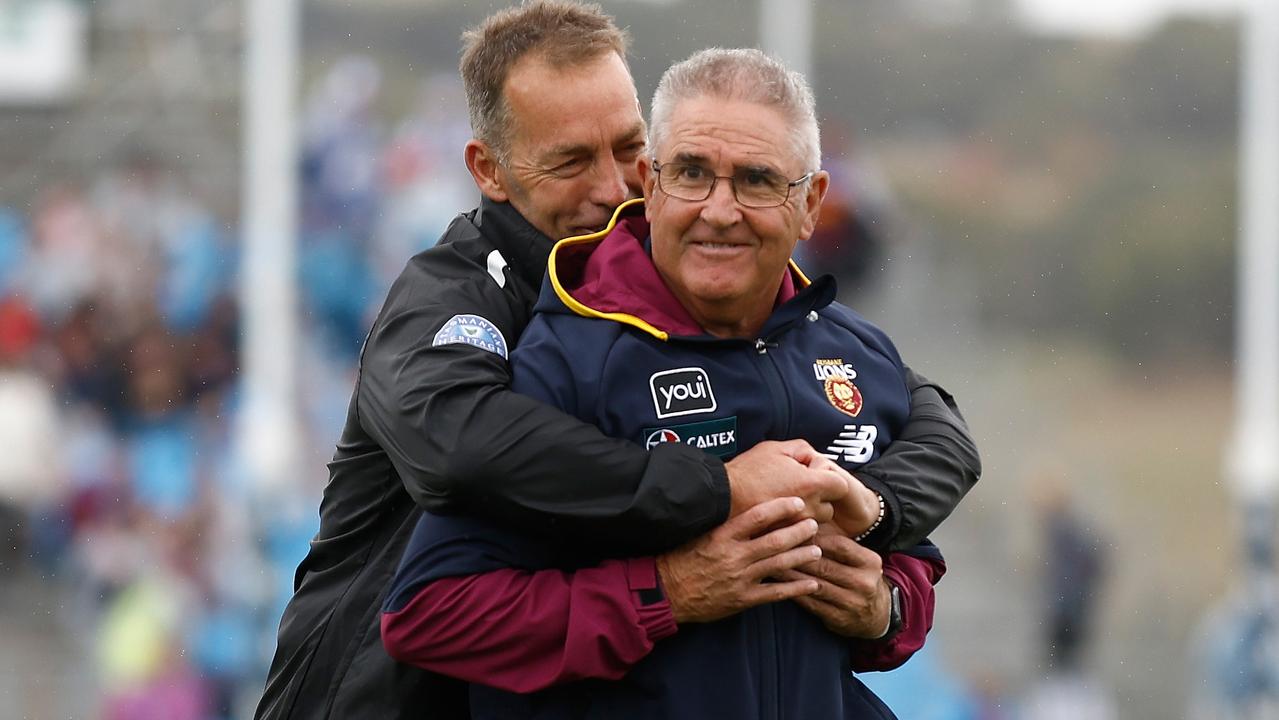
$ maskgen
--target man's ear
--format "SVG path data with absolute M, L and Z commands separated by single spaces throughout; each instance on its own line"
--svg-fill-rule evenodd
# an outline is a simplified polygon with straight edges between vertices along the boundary
M 804 214 L 804 218 L 800 230 L 799 239 L 804 240 L 809 239 L 815 230 L 820 212 L 821 205 L 829 188 L 830 178 L 829 173 L 825 171 L 817 171 L 809 181 L 801 209 Z
M 509 194 L 503 181 L 500 165 L 498 161 L 496 152 L 484 142 L 476 139 L 470 139 L 464 149 L 464 161 L 477 186 L 484 195 L 495 202 L 509 202 Z
M 656 189 L 656 181 L 657 175 L 652 166 L 652 159 L 644 155 L 637 159 L 637 168 L 640 181 L 645 202 L 646 218 L 651 205 L 654 193 Z

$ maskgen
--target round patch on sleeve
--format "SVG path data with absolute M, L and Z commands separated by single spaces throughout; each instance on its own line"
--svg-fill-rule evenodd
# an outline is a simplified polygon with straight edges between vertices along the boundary
M 465 343 L 498 355 L 505 359 L 508 357 L 507 344 L 501 331 L 491 322 L 480 316 L 468 314 L 458 314 L 449 319 L 439 331 L 435 334 L 432 345 L 438 346 L 456 343 Z

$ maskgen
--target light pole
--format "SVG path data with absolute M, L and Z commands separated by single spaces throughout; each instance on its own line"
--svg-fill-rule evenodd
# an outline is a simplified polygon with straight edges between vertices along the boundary
M 1253 0 L 1245 5 L 1242 27 L 1242 63 L 1240 89 L 1239 188 L 1239 227 L 1236 323 L 1235 414 L 1233 437 L 1226 460 L 1226 469 L 1242 512 L 1245 555 L 1245 570 L 1240 603 L 1228 637 L 1213 640 L 1233 645 L 1224 656 L 1235 666 L 1222 675 L 1232 678 L 1232 687 L 1221 695 L 1231 717 L 1252 720 L 1279 720 L 1279 637 L 1274 536 L 1276 528 L 1276 492 L 1279 488 L 1279 4 L 1273 0 Z
M 800 73 L 812 84 L 814 80 L 811 73 L 812 51 L 813 0 L 761 0 L 759 36 L 762 50 L 778 58 L 790 69 Z
M 297 0 L 245 0 L 247 53 L 244 66 L 243 126 L 242 227 L 243 235 L 240 287 L 243 348 L 242 362 L 243 396 L 238 431 L 238 449 L 256 496 L 273 496 L 288 488 L 290 477 L 297 475 L 300 442 L 297 387 L 298 347 L 296 284 L 297 187 L 297 138 L 296 103 L 299 11 Z

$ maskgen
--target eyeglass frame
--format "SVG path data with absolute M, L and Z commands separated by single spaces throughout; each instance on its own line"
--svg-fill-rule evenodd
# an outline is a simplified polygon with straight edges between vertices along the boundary
M 779 203 L 771 205 L 753 205 L 743 202 L 737 193 L 736 184 L 733 176 L 722 176 L 714 175 L 704 197 L 697 199 L 685 198 L 671 193 L 662 186 L 661 179 L 661 168 L 666 165 L 706 168 L 692 163 L 682 162 L 662 163 L 658 161 L 656 157 L 651 157 L 651 164 L 655 175 L 657 187 L 665 194 L 672 198 L 688 202 L 702 202 L 708 199 L 713 193 L 718 180 L 725 179 L 729 181 L 732 194 L 736 202 L 744 207 L 754 209 L 769 209 L 784 206 L 789 200 L 789 194 L 791 189 L 812 179 L 819 170 L 809 171 L 796 180 L 786 182 L 786 193 Z

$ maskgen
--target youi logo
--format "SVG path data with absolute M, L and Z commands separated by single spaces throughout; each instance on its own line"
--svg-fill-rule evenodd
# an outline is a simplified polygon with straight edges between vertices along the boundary
M 658 419 L 701 413 L 715 412 L 717 406 L 708 376 L 702 368 L 689 367 L 657 372 L 650 377 L 650 387 Z

